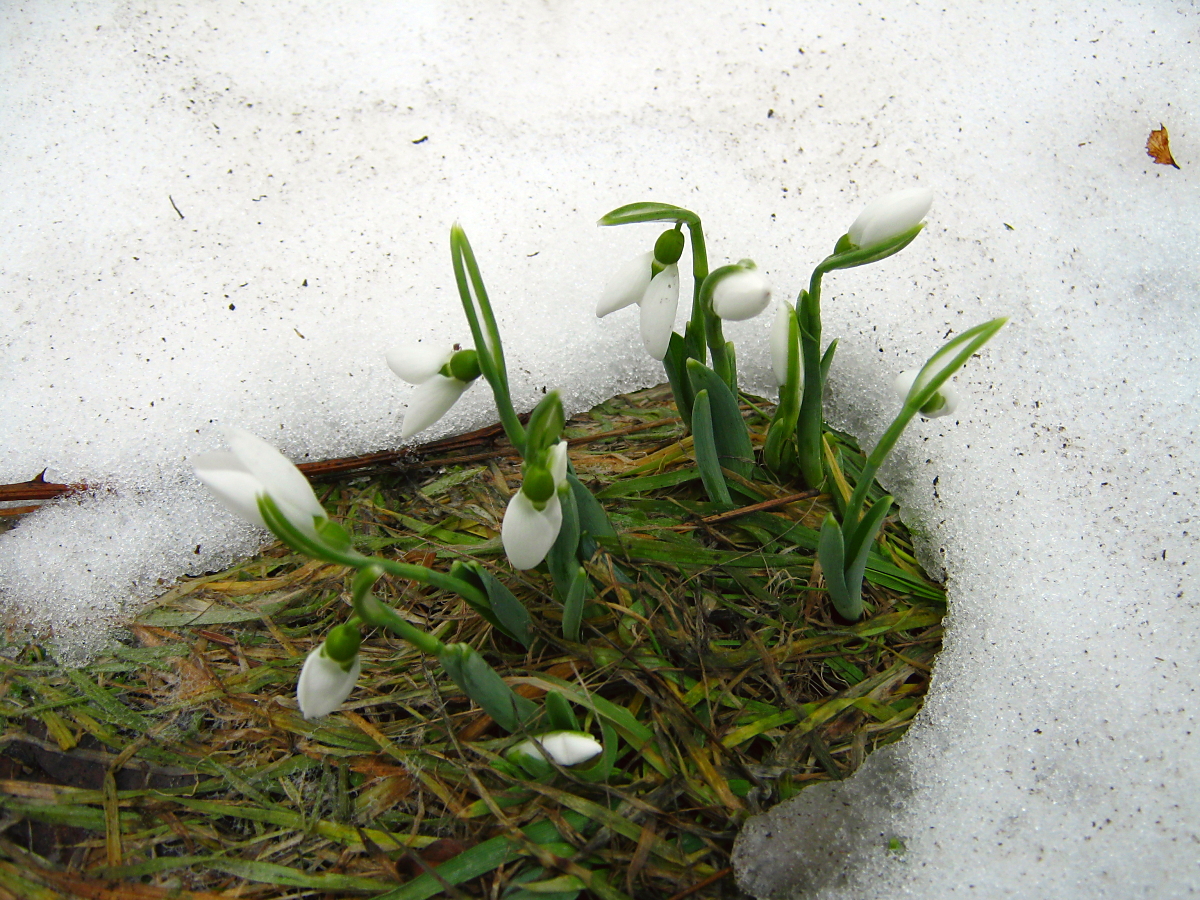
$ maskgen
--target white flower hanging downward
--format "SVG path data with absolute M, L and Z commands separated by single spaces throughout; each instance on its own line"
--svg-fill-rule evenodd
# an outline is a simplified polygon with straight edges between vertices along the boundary
M 192 460 L 197 477 L 209 487 L 224 506 L 244 519 L 263 528 L 267 527 L 259 510 L 258 501 L 261 496 L 270 496 L 281 512 L 295 527 L 308 534 L 315 534 L 317 521 L 326 520 L 326 514 L 304 475 L 273 446 L 244 429 L 230 427 L 224 432 L 232 452 L 216 451 L 200 454 Z
M 349 625 L 339 625 L 331 629 L 325 641 L 305 659 L 297 684 L 297 700 L 304 717 L 310 720 L 327 715 L 339 707 L 351 693 L 361 673 L 361 664 L 358 653 L 361 638 L 357 629 Z
M 562 511 L 558 490 L 565 485 L 567 469 L 567 441 L 560 441 L 548 449 L 550 466 L 548 472 L 551 483 L 544 486 L 529 484 L 535 479 L 527 478 L 520 491 L 510 499 L 503 520 L 501 533 L 502 541 L 507 557 L 514 568 L 522 570 L 533 568 L 542 562 L 557 538 L 562 524 Z M 548 497 L 531 497 L 530 493 L 552 486 Z
M 671 229 L 662 233 L 656 243 L 654 251 L 642 254 L 620 268 L 608 284 L 597 306 L 597 316 L 602 317 L 635 303 L 640 307 L 640 331 L 646 351 L 655 359 L 662 360 L 666 355 L 678 307 L 679 293 L 679 268 L 677 264 L 684 245 L 684 238 L 679 230 Z
M 416 386 L 410 398 L 408 411 L 404 418 L 401 437 L 406 439 L 435 424 L 453 405 L 479 374 L 476 351 L 418 344 L 389 352 L 385 358 L 393 372 L 405 381 Z
M 740 269 L 721 279 L 714 288 L 712 294 L 712 302 L 713 310 L 720 318 L 733 321 L 740 321 L 755 317 L 768 306 L 771 298 L 771 290 L 766 280 L 758 270 L 747 265 L 748 261 L 744 261 Z

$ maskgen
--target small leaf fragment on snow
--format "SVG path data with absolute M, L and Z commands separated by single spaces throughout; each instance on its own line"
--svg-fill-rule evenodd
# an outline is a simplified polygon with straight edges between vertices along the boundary
M 1180 168 L 1173 158 L 1170 151 L 1168 133 L 1165 127 L 1160 123 L 1159 129 L 1151 132 L 1146 145 L 1147 154 L 1157 163 L 1172 166 L 1178 169 Z

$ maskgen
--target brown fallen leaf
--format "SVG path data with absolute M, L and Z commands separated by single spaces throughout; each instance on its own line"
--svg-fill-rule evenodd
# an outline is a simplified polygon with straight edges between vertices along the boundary
M 1178 169 L 1180 168 L 1173 158 L 1170 151 L 1168 133 L 1165 127 L 1160 122 L 1160 128 L 1151 132 L 1146 145 L 1147 154 L 1157 163 L 1172 166 Z

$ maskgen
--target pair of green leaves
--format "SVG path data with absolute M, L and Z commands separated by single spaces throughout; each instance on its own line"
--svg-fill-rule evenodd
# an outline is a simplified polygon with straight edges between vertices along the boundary
M 827 514 L 821 528 L 818 546 L 818 555 L 830 597 L 838 614 L 851 621 L 857 621 L 863 613 L 862 584 L 869 553 L 883 522 L 892 506 L 893 498 L 888 495 L 878 499 L 847 536 L 833 514 Z
M 737 399 L 724 380 L 715 371 L 690 358 L 686 363 L 688 382 L 694 398 L 691 419 L 696 461 L 707 492 L 714 502 L 732 507 L 733 502 L 723 468 L 745 478 L 752 477 L 754 451 Z

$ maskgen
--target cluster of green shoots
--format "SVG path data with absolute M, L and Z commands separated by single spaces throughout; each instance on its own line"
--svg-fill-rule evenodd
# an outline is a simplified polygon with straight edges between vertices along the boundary
M 780 397 L 758 459 L 740 405 L 735 347 L 723 337 L 722 321 L 752 319 L 771 305 L 771 289 L 750 259 L 710 270 L 700 217 L 687 209 L 659 203 L 635 203 L 605 214 L 599 224 L 668 223 L 652 249 L 618 270 L 599 303 L 598 316 L 637 304 L 645 350 L 663 363 L 681 417 L 692 434 L 696 464 L 711 502 L 732 508 L 739 479 L 769 478 L 824 489 L 831 480 L 822 402 L 836 341 L 822 347 L 820 298 L 823 277 L 830 272 L 877 262 L 903 250 L 920 233 L 933 196 L 916 188 L 882 197 L 868 206 L 815 269 L 795 305 L 777 300 L 769 345 Z M 351 619 L 335 627 L 305 661 L 296 689 L 300 708 L 308 719 L 326 715 L 346 701 L 360 673 L 359 649 L 363 627 L 387 629 L 437 659 L 450 678 L 505 730 L 520 737 L 501 762 L 532 778 L 600 758 L 574 774 L 592 781 L 606 778 L 614 763 L 617 742 L 604 716 L 597 715 L 603 742 L 581 729 L 575 712 L 564 698 L 550 693 L 541 704 L 518 695 L 476 650 L 467 644 L 447 644 L 415 626 L 372 593 L 376 582 L 386 574 L 454 592 L 497 630 L 529 648 L 534 636 L 529 610 L 478 561 L 457 561 L 444 571 L 357 552 L 348 531 L 327 516 L 303 475 L 273 447 L 246 431 L 228 429 L 231 452 L 205 453 L 193 460 L 197 474 L 226 506 L 303 555 L 354 569 Z M 580 642 L 585 605 L 598 588 L 583 565 L 597 552 L 596 538 L 616 536 L 604 510 L 573 471 L 563 436 L 565 413 L 557 392 L 548 393 L 523 422 L 513 405 L 501 338 L 479 267 L 464 231 L 455 224 L 450 239 L 455 279 L 472 340 L 472 348 L 413 346 L 388 354 L 388 364 L 402 378 L 415 385 L 402 429 L 406 438 L 436 423 L 478 377 L 489 384 L 505 434 L 522 458 L 522 488 L 509 499 L 500 534 L 508 561 L 516 569 L 545 568 L 562 607 L 562 631 L 567 641 Z M 932 417 L 953 412 L 958 399 L 948 381 L 1006 322 L 998 318 L 966 330 L 945 344 L 920 369 L 898 377 L 902 408 L 867 458 L 853 492 L 832 491 L 837 507 L 821 525 L 818 555 L 830 600 L 839 615 L 852 622 L 863 615 L 862 583 L 867 557 L 894 499 L 887 495 L 868 504 L 868 488 L 905 428 L 917 416 Z M 692 308 L 682 335 L 674 331 L 680 283 L 679 262 L 690 237 L 693 286 Z

